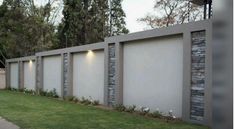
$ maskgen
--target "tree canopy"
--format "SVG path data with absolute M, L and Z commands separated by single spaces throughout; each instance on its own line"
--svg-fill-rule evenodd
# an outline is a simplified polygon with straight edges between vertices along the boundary
M 122 0 L 113 0 L 110 4 L 108 0 L 63 0 L 63 5 L 59 6 L 55 6 L 55 3 L 60 0 L 47 0 L 45 4 L 40 6 L 34 4 L 36 0 L 3 0 L 3 2 L 0 6 L 0 67 L 3 67 L 6 58 L 12 58 L 32 55 L 38 52 L 57 48 L 61 48 L 74 46 L 103 41 L 105 37 L 116 35 L 125 34 L 129 32 L 126 28 L 124 19 L 125 15 L 121 5 Z M 55 25 L 56 18 L 59 11 L 63 6 L 63 12 L 62 10 L 63 17 L 61 23 Z
M 153 28 L 167 27 L 176 24 L 180 24 L 193 21 L 202 20 L 203 18 L 203 11 L 202 7 L 191 3 L 190 1 L 182 0 L 155 0 L 154 10 L 157 12 L 157 15 L 156 15 L 149 13 L 146 16 L 139 19 L 137 20 L 140 22 L 145 23 L 148 27 Z

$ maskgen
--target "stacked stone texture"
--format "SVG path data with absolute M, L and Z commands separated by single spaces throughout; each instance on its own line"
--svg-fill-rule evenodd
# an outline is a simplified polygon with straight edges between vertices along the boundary
M 110 106 L 114 106 L 115 102 L 115 59 L 116 61 L 115 54 L 115 44 L 110 44 L 108 48 L 109 49 L 108 52 L 109 56 L 108 54 L 108 105 Z
M 192 48 L 191 55 L 192 59 L 191 69 L 191 112 L 190 116 L 192 120 L 202 121 L 204 116 L 204 98 L 205 80 L 205 52 L 206 46 L 205 35 L 205 31 L 199 31 L 201 32 L 196 32 L 192 33 Z
M 36 63 L 36 90 L 39 90 L 40 86 L 39 88 L 40 81 L 39 70 L 40 72 L 39 66 L 40 68 L 40 64 L 39 60 L 38 62 L 39 58 L 38 56 L 36 59 L 37 60 Z
M 63 74 L 64 72 L 63 77 L 63 95 L 66 96 L 67 96 L 68 90 L 68 54 L 66 53 L 64 54 L 63 63 Z

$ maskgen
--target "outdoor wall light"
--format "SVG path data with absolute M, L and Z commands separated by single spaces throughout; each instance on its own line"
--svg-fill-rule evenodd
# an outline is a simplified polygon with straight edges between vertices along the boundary
M 93 59 L 94 55 L 94 52 L 92 50 L 88 50 L 88 51 L 87 55 L 86 55 L 89 62 Z

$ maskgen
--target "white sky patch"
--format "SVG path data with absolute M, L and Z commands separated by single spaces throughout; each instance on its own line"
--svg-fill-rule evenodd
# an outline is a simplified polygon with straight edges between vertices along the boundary
M 126 14 L 126 26 L 130 31 L 131 32 L 135 32 L 144 30 L 148 27 L 146 25 L 137 21 L 137 19 L 144 17 L 148 13 L 150 13 L 154 11 L 153 7 L 154 7 L 155 0 L 123 0 L 122 7 L 123 5 L 123 9 Z

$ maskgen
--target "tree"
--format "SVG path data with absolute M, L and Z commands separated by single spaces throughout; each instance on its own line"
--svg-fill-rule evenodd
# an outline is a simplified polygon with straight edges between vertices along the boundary
M 110 28 L 109 32 L 109 36 L 111 36 L 125 34 L 129 33 L 129 30 L 125 27 L 126 23 L 125 24 L 125 19 L 124 19 L 126 16 L 122 8 L 121 2 L 123 1 L 121 0 L 112 0 L 110 4 L 111 4 L 111 11 L 110 13 L 111 17 L 110 15 L 111 21 L 109 27 Z
M 0 48 L 0 51 L 7 51 L 5 57 L 9 58 L 13 58 L 15 57 L 31 55 L 37 52 L 50 49 L 56 39 L 55 38 L 54 25 L 49 22 L 51 11 L 50 1 L 44 6 L 36 7 L 33 0 L 4 0 L 2 5 L 0 7 L 0 44 L 2 44 L 2 48 Z
M 157 12 L 159 15 L 148 14 L 144 17 L 137 20 L 140 22 L 142 22 L 146 24 L 151 28 L 155 28 L 166 27 L 176 24 L 180 24 L 193 21 L 200 20 L 202 19 L 202 9 L 201 7 L 191 3 L 190 1 L 180 0 L 156 0 L 155 3 L 154 8 Z
M 60 42 L 57 47 L 67 47 L 74 46 L 103 41 L 105 37 L 113 35 L 118 35 L 126 33 L 128 33 L 128 31 L 125 27 L 125 22 L 124 20 L 125 14 L 121 6 L 121 0 L 113 0 L 112 5 L 111 11 L 109 10 L 108 1 L 109 0 L 64 0 L 64 6 L 63 13 L 64 17 L 62 21 L 58 27 L 58 31 L 57 35 L 60 41 Z M 109 19 L 110 14 L 113 22 L 110 24 Z

